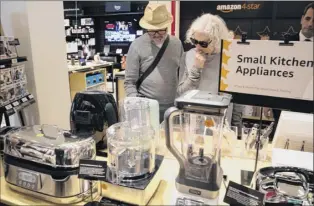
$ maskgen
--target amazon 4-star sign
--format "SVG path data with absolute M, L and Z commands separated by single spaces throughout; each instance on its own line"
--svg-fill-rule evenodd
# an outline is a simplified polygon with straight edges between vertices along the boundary
M 280 45 L 278 41 L 265 41 L 257 40 L 248 41 L 250 44 L 239 44 L 237 40 L 224 40 L 222 44 L 220 76 L 220 91 L 257 95 L 294 99 L 302 100 L 313 101 L 313 42 L 293 42 L 293 45 Z

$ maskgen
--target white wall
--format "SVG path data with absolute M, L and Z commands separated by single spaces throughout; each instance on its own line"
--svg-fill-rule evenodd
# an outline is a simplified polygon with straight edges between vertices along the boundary
M 29 90 L 33 93 L 37 102 L 35 107 L 31 111 L 27 111 L 27 117 L 33 117 L 32 121 L 35 123 L 46 124 L 54 124 L 69 130 L 69 115 L 71 103 L 70 96 L 68 75 L 66 57 L 66 53 L 63 10 L 63 1 L 1 1 L 1 20 L 3 29 L 6 35 L 12 35 L 20 39 L 21 45 L 19 49 L 20 55 L 26 55 L 29 60 L 27 64 L 27 74 Z

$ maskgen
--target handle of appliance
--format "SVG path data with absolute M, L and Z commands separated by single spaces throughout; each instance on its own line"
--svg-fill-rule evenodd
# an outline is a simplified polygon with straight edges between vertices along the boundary
M 173 117 L 182 113 L 182 111 L 175 107 L 170 107 L 172 108 L 167 109 L 164 116 L 165 125 L 165 129 L 166 145 L 170 152 L 175 156 L 178 161 L 180 166 L 179 175 L 179 176 L 184 175 L 185 170 L 184 163 L 184 158 L 182 154 L 177 150 L 173 143 Z
M 58 177 L 54 177 L 51 175 L 52 180 L 56 182 L 64 182 L 69 180 L 70 176 L 71 175 L 68 175 L 64 177 L 64 176 L 60 178 Z
M 307 182 L 309 182 L 309 176 L 307 172 L 305 172 L 307 171 L 301 168 L 291 167 L 278 167 L 278 168 L 276 167 L 273 173 L 274 177 L 275 175 L 276 174 L 280 172 L 291 172 L 298 173 L 304 175 L 304 178 L 305 176 Z
M 44 135 L 45 137 L 53 139 L 57 139 L 60 135 L 61 132 L 60 131 L 57 127 L 58 126 L 54 126 L 43 124 L 41 127 L 41 131 Z

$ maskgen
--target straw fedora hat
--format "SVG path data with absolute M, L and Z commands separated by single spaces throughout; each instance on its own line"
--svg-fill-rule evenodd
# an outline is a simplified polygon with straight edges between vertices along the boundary
M 167 28 L 173 21 L 173 17 L 172 17 L 171 13 L 169 13 L 166 7 L 167 6 L 163 4 L 149 3 L 145 9 L 144 15 L 141 19 L 139 23 L 142 28 L 149 30 L 158 30 Z

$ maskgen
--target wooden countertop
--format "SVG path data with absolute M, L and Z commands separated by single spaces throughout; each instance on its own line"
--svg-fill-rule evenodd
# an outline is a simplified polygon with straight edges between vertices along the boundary
M 175 186 L 175 179 L 177 175 L 179 169 L 179 165 L 177 161 L 167 149 L 164 145 L 157 150 L 157 153 L 164 153 L 164 160 L 160 168 L 161 172 L 162 180 L 158 188 L 148 205 L 174 205 L 174 198 L 178 195 Z M 241 170 L 253 171 L 254 169 L 255 160 L 253 159 L 234 157 L 223 157 L 221 161 L 221 165 L 223 169 L 225 175 L 227 175 L 227 180 L 226 185 L 228 185 L 228 181 L 231 180 L 238 183 L 241 183 Z M 15 192 L 8 187 L 3 176 L 2 175 L 0 180 L 1 188 L 1 203 L 12 205 L 54 205 L 54 204 L 38 199 L 33 198 L 29 196 Z M 226 205 L 223 201 L 226 189 L 222 182 L 217 205 Z M 258 168 L 269 166 L 272 164 L 268 161 L 259 161 Z M 83 205 L 87 202 L 81 202 L 76 205 Z M 106 160 L 103 158 L 96 158 L 100 160 Z M 1 175 L 3 173 L 0 171 Z
M 77 64 L 73 66 L 72 65 L 68 65 L 68 71 L 70 72 L 74 72 L 82 70 L 85 70 L 90 68 L 93 69 L 97 67 L 103 67 L 110 66 L 114 63 L 109 62 L 105 62 L 103 63 L 97 64 L 93 62 L 86 62 L 88 63 L 84 66 L 81 66 Z

